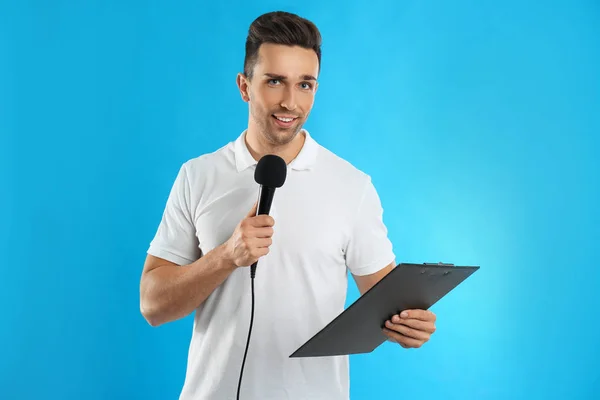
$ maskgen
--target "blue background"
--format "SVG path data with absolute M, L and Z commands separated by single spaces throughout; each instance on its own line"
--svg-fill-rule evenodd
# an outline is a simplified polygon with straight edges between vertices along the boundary
M 600 195 L 600 5 L 594 1 L 535 2 L 505 1 L 292 1 L 228 2 L 208 4 L 200 1 L 36 1 L 2 2 L 0 9 L 0 304 L 0 399 L 176 399 L 183 382 L 192 317 L 152 329 L 139 314 L 138 285 L 145 252 L 159 222 L 168 192 L 179 167 L 185 160 L 217 149 L 246 129 L 247 107 L 239 98 L 234 77 L 242 66 L 245 35 L 250 21 L 263 12 L 284 8 L 316 21 L 324 37 L 321 83 L 308 129 L 319 142 L 371 175 L 379 192 L 398 261 L 479 264 L 483 268 L 435 306 L 439 330 L 424 348 L 409 351 L 387 343 L 371 354 L 351 357 L 351 399 L 591 399 L 600 396 L 600 361 L 598 312 Z M 358 296 L 353 284 L 347 303 Z

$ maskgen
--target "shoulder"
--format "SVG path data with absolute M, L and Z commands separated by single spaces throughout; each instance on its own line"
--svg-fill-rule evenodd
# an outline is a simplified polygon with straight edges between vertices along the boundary
M 223 172 L 234 168 L 234 162 L 232 168 L 231 143 L 229 143 L 216 150 L 208 153 L 204 153 L 192 158 L 190 158 L 180 163 L 175 181 L 173 186 L 173 190 L 185 194 L 190 198 L 192 202 L 198 202 L 203 193 L 216 185 L 221 179 Z
M 335 153 L 331 150 L 319 144 L 319 157 L 318 161 L 320 172 L 327 175 L 336 181 L 341 182 L 345 185 L 350 185 L 354 186 L 359 190 L 363 190 L 367 184 L 371 182 L 371 177 L 365 172 L 360 169 L 344 158 Z
M 232 145 L 229 143 L 212 152 L 202 154 L 187 160 L 181 165 L 181 171 L 191 182 L 202 180 L 218 171 L 223 171 L 234 166 Z

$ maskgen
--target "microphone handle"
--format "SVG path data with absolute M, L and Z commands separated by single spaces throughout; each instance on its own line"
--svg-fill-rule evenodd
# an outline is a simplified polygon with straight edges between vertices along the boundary
M 257 215 L 268 215 L 270 211 L 275 192 L 275 187 L 265 186 L 261 185 L 259 188 Z
M 259 189 L 257 213 L 256 215 L 268 215 L 270 211 L 275 192 L 275 187 L 266 186 L 260 185 Z M 251 278 L 255 277 L 258 261 L 251 265 Z

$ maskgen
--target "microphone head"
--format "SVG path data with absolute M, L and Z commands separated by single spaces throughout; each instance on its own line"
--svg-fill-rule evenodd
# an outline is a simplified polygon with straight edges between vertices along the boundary
M 286 179 L 287 170 L 287 166 L 284 160 L 280 156 L 270 154 L 262 157 L 258 163 L 255 172 L 255 180 L 259 185 L 277 188 L 282 187 Z

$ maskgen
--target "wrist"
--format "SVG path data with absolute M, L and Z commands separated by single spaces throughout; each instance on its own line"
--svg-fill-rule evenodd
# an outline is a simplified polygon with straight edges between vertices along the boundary
M 230 243 L 226 242 L 216 248 L 218 257 L 221 264 L 225 269 L 234 270 L 238 268 L 234 261 L 232 252 L 229 248 L 229 244 Z

